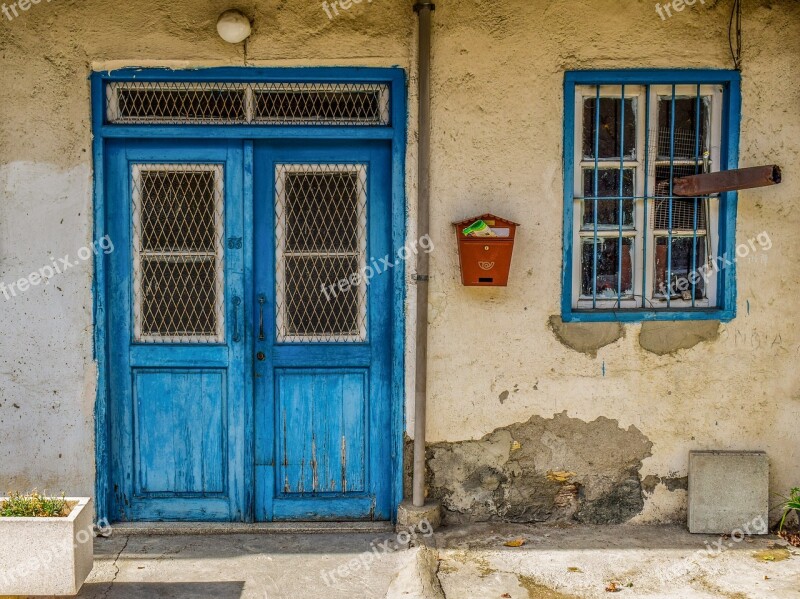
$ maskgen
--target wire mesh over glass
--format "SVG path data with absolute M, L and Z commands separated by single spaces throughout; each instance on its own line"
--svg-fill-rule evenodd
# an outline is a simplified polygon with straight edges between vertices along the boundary
M 276 168 L 276 271 L 277 283 L 276 314 L 277 341 L 282 342 L 359 342 L 366 340 L 367 322 L 367 283 L 363 276 L 366 267 L 367 223 L 367 166 L 358 164 L 278 164 Z
M 134 324 L 134 339 L 139 342 L 164 343 L 207 343 L 220 342 L 224 339 L 223 198 L 223 171 L 221 165 L 193 164 L 137 164 L 132 166 L 133 216 Z
M 314 83 L 236 83 L 214 82 L 199 83 L 183 82 L 111 82 L 106 87 L 106 120 L 112 124 L 198 124 L 235 125 L 240 124 L 289 125 L 344 125 L 385 126 L 390 123 L 389 98 L 389 86 L 383 84 Z

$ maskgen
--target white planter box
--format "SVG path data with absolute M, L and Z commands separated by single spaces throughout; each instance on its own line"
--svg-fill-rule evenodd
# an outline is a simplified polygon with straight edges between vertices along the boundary
M 93 567 L 93 511 L 91 498 L 65 498 L 71 502 L 77 502 L 68 517 L 55 518 L 0 518 L 0 595 L 76 595 Z

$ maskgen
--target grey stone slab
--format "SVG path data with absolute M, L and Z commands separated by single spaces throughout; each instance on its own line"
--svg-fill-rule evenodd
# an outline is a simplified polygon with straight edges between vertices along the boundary
M 689 456 L 688 511 L 688 524 L 690 533 L 729 534 L 741 531 L 747 534 L 766 534 L 768 530 L 769 490 L 769 463 L 767 453 L 760 451 L 692 451 Z

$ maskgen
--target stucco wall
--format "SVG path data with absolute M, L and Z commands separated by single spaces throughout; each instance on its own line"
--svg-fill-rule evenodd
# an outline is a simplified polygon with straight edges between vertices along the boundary
M 781 187 L 741 193 L 737 236 L 744 240 L 766 230 L 774 243 L 765 260 L 738 263 L 739 316 L 704 343 L 660 356 L 640 346 L 640 325 L 626 325 L 620 339 L 598 350 L 596 357 L 567 347 L 551 328 L 550 319 L 559 312 L 562 228 L 562 72 L 571 69 L 637 67 L 730 67 L 727 32 L 730 2 L 707 0 L 661 21 L 651 1 L 443 0 L 435 13 L 433 88 L 432 228 L 437 249 L 432 256 L 429 439 L 441 449 L 534 419 L 553 433 L 533 462 L 542 470 L 563 470 L 580 445 L 592 447 L 594 433 L 635 437 L 637 452 L 631 462 L 645 495 L 637 522 L 683 518 L 686 492 L 675 481 L 686 476 L 688 450 L 695 448 L 764 449 L 770 453 L 774 492 L 800 482 L 800 451 L 795 437 L 800 409 L 800 380 L 795 365 L 800 354 L 800 332 L 792 301 L 800 290 L 800 266 L 795 232 L 800 222 L 797 176 L 800 155 L 800 4 L 792 0 L 744 0 L 743 100 L 741 165 L 779 163 L 785 171 Z M 238 4 L 256 23 L 247 48 L 222 43 L 213 28 L 217 15 L 233 3 L 184 0 L 168 3 L 53 0 L 35 5 L 12 21 L 0 20 L 0 281 L 13 281 L 47 264 L 52 256 L 72 255 L 91 241 L 91 139 L 87 74 L 92 70 L 134 65 L 401 65 L 415 81 L 415 18 L 406 1 L 379 0 L 354 6 L 331 21 L 316 2 L 270 0 Z M 93 417 L 96 373 L 92 357 L 91 266 L 89 261 L 10 301 L 0 300 L 0 488 L 44 488 L 76 494 L 92 494 L 94 477 Z M 450 222 L 490 210 L 521 223 L 509 288 L 500 290 L 471 290 L 461 287 Z M 408 165 L 409 237 L 414 238 L 415 98 L 410 96 Z M 409 331 L 408 354 L 413 356 L 413 331 Z

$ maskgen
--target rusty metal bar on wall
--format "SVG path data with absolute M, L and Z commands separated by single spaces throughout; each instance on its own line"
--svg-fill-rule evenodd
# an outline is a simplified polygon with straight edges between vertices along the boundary
M 673 183 L 673 191 L 674 195 L 686 197 L 701 196 L 724 192 L 775 185 L 781 182 L 781 168 L 776 165 L 766 165 L 766 166 L 738 169 L 684 177 L 675 179 Z

